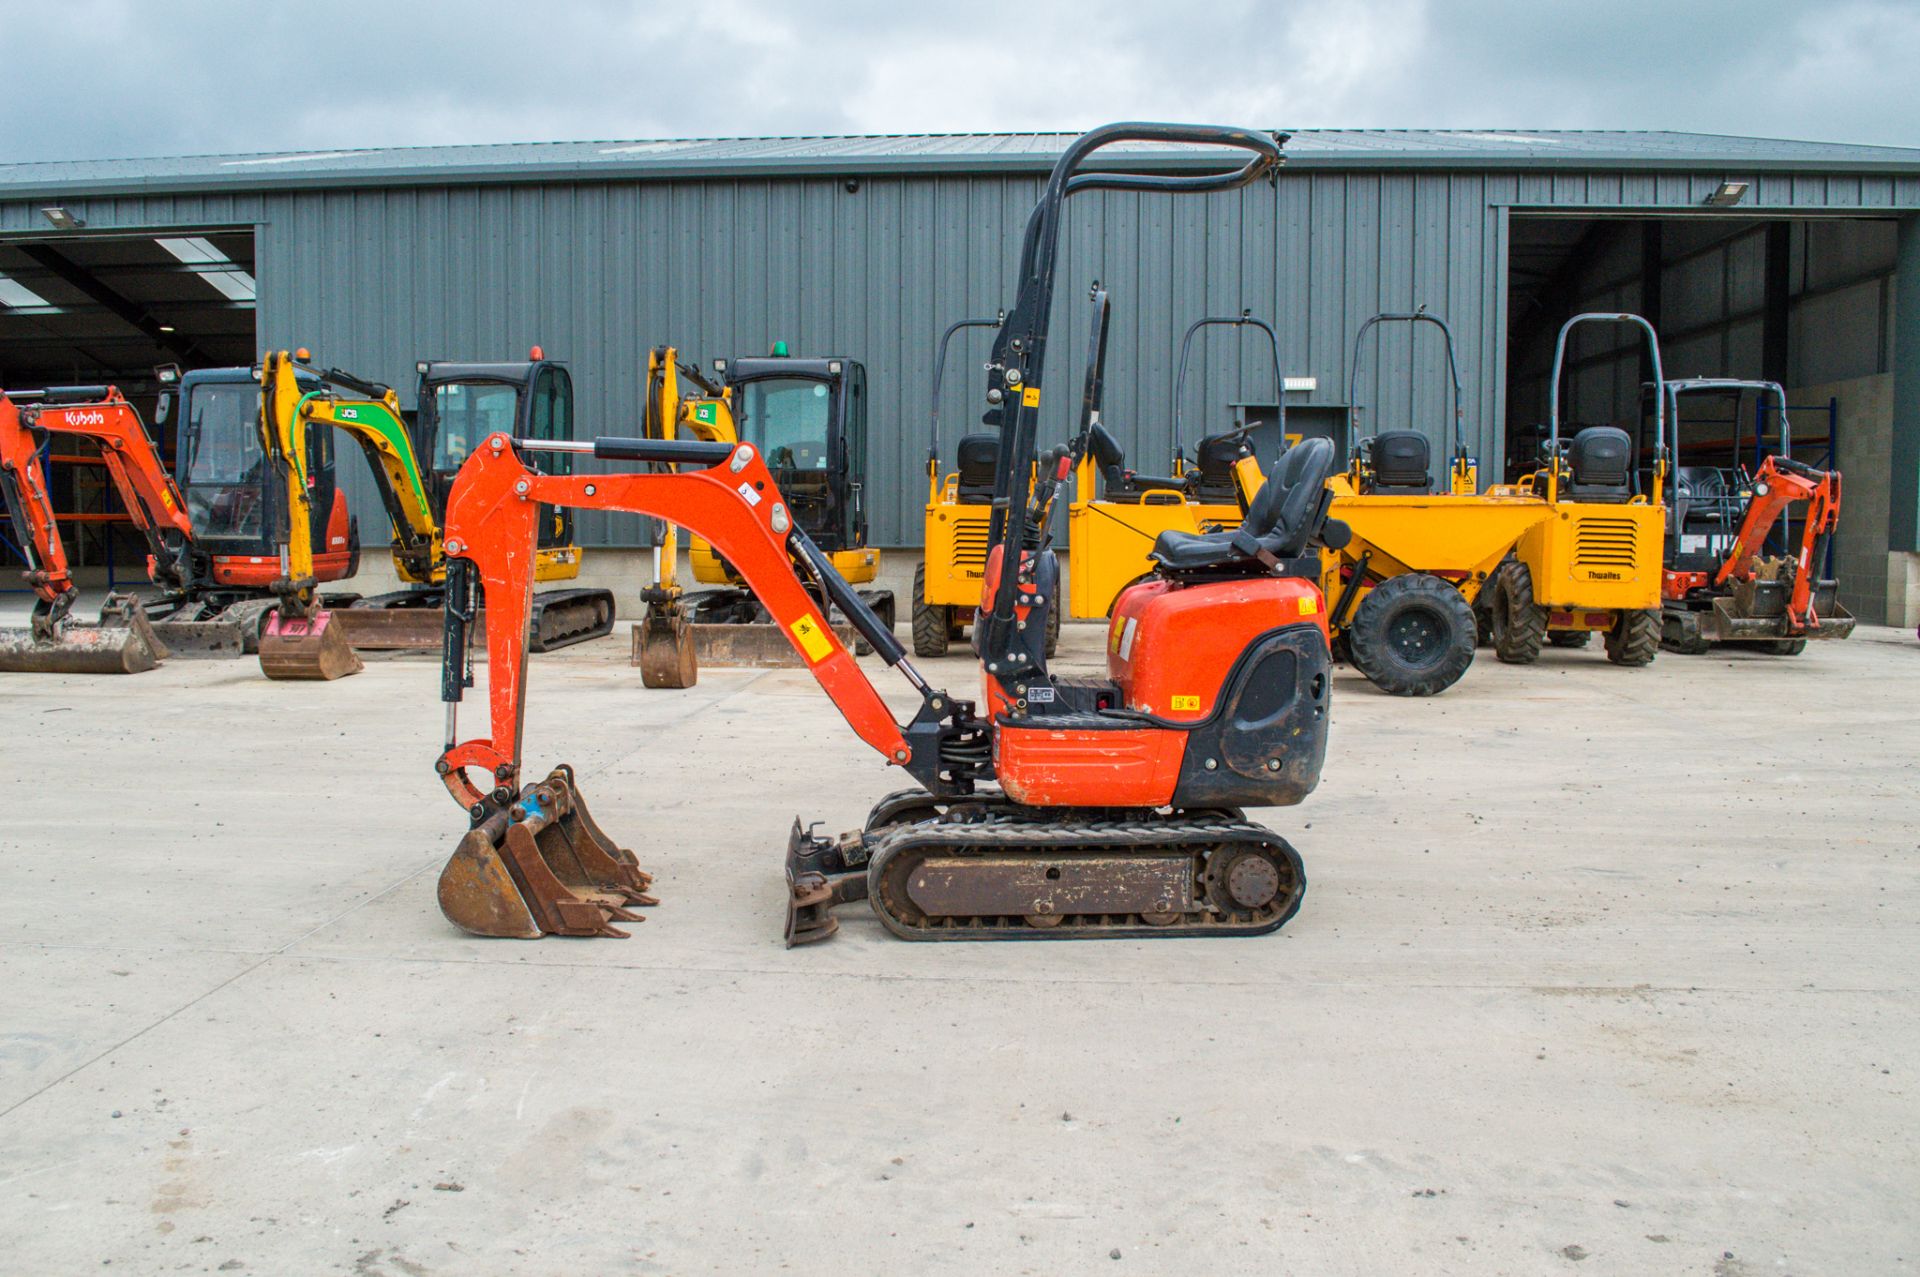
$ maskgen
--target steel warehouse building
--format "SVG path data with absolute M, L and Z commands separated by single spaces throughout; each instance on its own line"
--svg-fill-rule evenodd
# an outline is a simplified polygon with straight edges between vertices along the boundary
M 695 359 L 762 352 L 781 339 L 797 354 L 846 354 L 868 365 L 875 409 L 869 502 L 878 544 L 918 543 L 933 344 L 946 323 L 1005 304 L 1024 219 L 1064 134 L 1005 134 L 536 144 L 0 165 L 0 386 L 115 379 L 132 395 L 153 394 L 153 365 L 248 363 L 265 347 L 309 346 L 319 361 L 392 382 L 409 404 L 415 360 L 517 358 L 535 342 L 572 364 L 584 432 L 631 433 L 648 346 L 670 342 Z M 1175 351 L 1193 318 L 1250 311 L 1279 329 L 1293 421 L 1345 434 L 1413 422 L 1443 445 L 1451 418 L 1439 345 L 1396 326 L 1350 364 L 1355 330 L 1374 312 L 1424 307 L 1448 320 L 1458 341 L 1466 438 L 1490 475 L 1534 446 L 1555 329 L 1577 309 L 1638 309 L 1662 330 L 1668 374 L 1772 377 L 1790 388 L 1798 456 L 1833 457 L 1848 481 L 1838 560 L 1846 600 L 1865 620 L 1920 620 L 1920 306 L 1896 303 L 1920 295 L 1920 150 L 1665 133 L 1311 130 L 1294 133 L 1277 183 L 1212 197 L 1093 194 L 1074 201 L 1052 382 L 1078 381 L 1085 285 L 1098 278 L 1115 299 L 1106 417 L 1142 471 L 1161 470 L 1172 450 Z M 1277 394 L 1258 351 L 1216 334 L 1200 344 L 1185 403 L 1184 442 Z M 1596 331 L 1578 345 L 1569 408 L 1580 422 L 1636 419 L 1644 367 L 1624 337 Z M 952 439 L 977 415 L 983 337 L 956 356 L 943 415 Z M 1701 447 L 1751 447 L 1750 409 L 1733 403 L 1688 425 Z M 593 515 L 581 521 L 586 545 L 641 546 L 647 531 L 637 519 Z M 350 459 L 350 490 L 370 547 L 383 540 L 371 482 Z M 1191 168 L 1208 157 L 1191 149 L 1135 147 L 1125 163 L 1145 169 Z M 92 533 L 81 553 L 97 566 L 108 543 Z M 1071 393 L 1050 398 L 1064 432 Z

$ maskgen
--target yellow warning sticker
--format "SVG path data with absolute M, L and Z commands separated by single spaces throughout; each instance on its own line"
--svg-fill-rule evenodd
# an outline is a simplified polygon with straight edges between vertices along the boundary
M 790 628 L 808 661 L 816 663 L 832 654 L 834 647 L 833 640 L 823 627 L 810 616 L 803 616 L 791 624 Z
M 1171 707 L 1174 712 L 1189 711 L 1198 712 L 1201 707 L 1201 699 L 1196 695 L 1173 695 L 1171 699 Z
M 1317 597 L 1310 595 L 1302 598 L 1299 603 L 1299 615 L 1304 616 L 1316 615 L 1319 610 L 1319 602 Z
M 1029 386 L 1022 391 L 1022 404 L 1028 408 L 1037 408 L 1040 403 L 1041 393 L 1039 387 Z

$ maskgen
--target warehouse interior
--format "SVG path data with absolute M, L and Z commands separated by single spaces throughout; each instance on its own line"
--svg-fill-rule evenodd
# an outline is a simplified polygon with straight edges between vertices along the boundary
M 1888 461 L 1892 421 L 1892 318 L 1898 222 L 1884 217 L 1763 218 L 1698 215 L 1665 218 L 1514 214 L 1508 243 L 1506 473 L 1515 476 L 1537 456 L 1548 415 L 1548 378 L 1559 328 L 1573 313 L 1623 311 L 1645 315 L 1660 333 L 1664 376 L 1776 380 L 1786 389 L 1794 457 L 1812 464 L 1837 467 L 1847 477 L 1846 513 L 1835 539 L 1834 562 L 1845 603 L 1865 620 L 1887 621 Z M 1570 339 L 1570 376 L 1561 388 L 1563 429 L 1606 422 L 1642 430 L 1650 421 L 1643 389 L 1651 375 L 1640 337 L 1622 325 L 1582 325 Z M 1763 427 L 1769 448 L 1778 435 L 1770 409 L 1749 396 L 1692 396 L 1681 403 L 1682 462 L 1721 466 L 1756 463 L 1755 432 Z
M 114 384 L 148 417 L 164 456 L 173 457 L 171 422 L 155 423 L 156 367 L 174 365 L 184 369 L 244 365 L 257 358 L 254 232 L 251 228 L 203 231 L 174 228 L 153 235 L 94 234 L 78 231 L 47 238 L 0 239 L 0 387 Z M 65 447 L 48 473 L 70 555 L 77 565 L 107 573 L 116 583 L 128 573 L 136 580 L 144 549 L 90 444 Z M 71 216 L 61 209 L 47 209 L 48 218 Z M 10 544 L 0 557 L 19 562 Z

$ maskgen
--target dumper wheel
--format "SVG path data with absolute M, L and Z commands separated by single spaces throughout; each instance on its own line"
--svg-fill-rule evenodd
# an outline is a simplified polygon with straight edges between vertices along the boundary
M 1353 663 L 1374 685 L 1395 696 L 1431 696 L 1445 690 L 1460 678 L 1473 660 L 1475 625 L 1471 607 L 1453 584 L 1427 573 L 1412 573 L 1390 578 L 1372 590 L 1361 603 L 1347 632 Z
M 1515 559 L 1502 564 L 1491 580 L 1494 597 L 1489 611 L 1492 629 L 1492 639 L 1499 661 L 1510 664 L 1533 664 L 1539 656 L 1547 631 L 1545 613 L 1534 601 L 1530 572 L 1526 565 Z
M 925 601 L 925 586 L 926 568 L 924 562 L 916 566 L 913 585 L 912 618 L 913 647 L 915 655 L 921 657 L 938 657 L 948 654 L 950 630 L 950 607 L 930 605 Z
M 1794 656 L 1803 653 L 1808 641 L 1802 637 L 1798 639 L 1782 639 L 1770 640 L 1752 645 L 1758 650 L 1766 654 L 1781 656 Z
M 1606 632 L 1605 647 L 1608 661 L 1628 668 L 1650 665 L 1658 654 L 1663 624 L 1661 608 L 1623 611 L 1617 615 L 1614 625 Z
M 1560 648 L 1576 649 L 1589 647 L 1592 631 L 1584 630 L 1568 630 L 1566 631 L 1550 631 L 1547 636 L 1547 642 L 1552 646 Z

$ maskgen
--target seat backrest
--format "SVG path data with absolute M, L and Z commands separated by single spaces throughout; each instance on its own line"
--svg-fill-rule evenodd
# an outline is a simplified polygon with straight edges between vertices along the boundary
M 997 435 L 981 433 L 963 436 L 958 443 L 956 452 L 957 466 L 958 500 L 965 504 L 989 503 L 992 499 L 1000 440 Z
M 1426 436 L 1418 431 L 1399 430 L 1379 433 L 1371 440 L 1370 455 L 1373 489 L 1390 490 L 1406 493 L 1427 493 L 1430 489 L 1431 446 Z
M 1575 500 L 1599 502 L 1626 502 L 1631 495 L 1632 442 L 1626 431 L 1613 426 L 1592 426 L 1581 429 L 1572 439 L 1568 452 L 1569 473 L 1568 496 Z
M 1201 438 L 1197 446 L 1195 467 L 1188 477 L 1189 492 L 1204 499 L 1234 501 L 1238 491 L 1234 468 L 1236 461 L 1252 453 L 1244 434 L 1235 432 Z
M 1329 439 L 1317 437 L 1302 440 L 1286 451 L 1274 471 L 1253 498 L 1241 527 L 1239 544 L 1250 547 L 1277 537 L 1289 543 L 1296 539 L 1296 525 L 1310 521 L 1314 509 L 1318 507 L 1333 464 L 1333 446 Z
M 1118 442 L 1102 424 L 1096 422 L 1090 427 L 1088 441 L 1089 452 L 1100 469 L 1116 475 L 1124 469 L 1125 457 L 1124 452 Z
M 1330 506 L 1331 496 L 1325 486 L 1334 466 L 1334 450 L 1331 440 L 1317 437 L 1303 440 L 1287 451 L 1286 464 L 1287 489 L 1281 503 L 1278 517 L 1269 537 L 1279 544 L 1273 549 L 1282 558 L 1294 557 L 1304 553 L 1308 542 L 1317 534 Z

